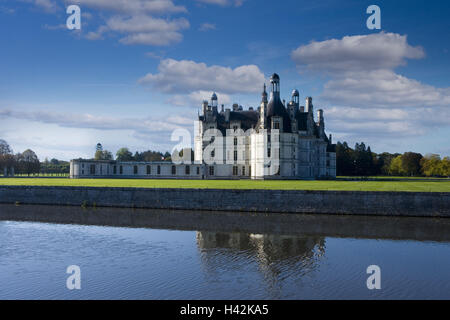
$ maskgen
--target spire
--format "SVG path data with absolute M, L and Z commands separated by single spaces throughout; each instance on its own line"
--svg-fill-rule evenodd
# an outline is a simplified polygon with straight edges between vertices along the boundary
M 267 98 L 266 85 L 264 82 L 264 87 L 262 95 L 262 102 L 268 103 L 266 102 L 268 101 Z

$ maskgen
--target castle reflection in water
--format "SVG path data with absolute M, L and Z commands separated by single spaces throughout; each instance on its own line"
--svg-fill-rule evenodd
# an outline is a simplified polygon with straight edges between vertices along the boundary
M 206 272 L 212 274 L 219 273 L 223 270 L 227 269 L 229 265 L 239 265 L 243 270 L 256 262 L 259 270 L 263 276 L 268 286 L 273 290 L 278 291 L 281 278 L 287 272 L 299 278 L 315 270 L 319 264 L 319 259 L 325 255 L 325 238 L 318 236 L 283 235 L 271 234 L 252 234 L 236 232 L 225 233 L 221 232 L 199 231 L 196 235 L 197 245 L 200 251 L 202 262 Z M 229 264 L 230 259 L 234 262 L 242 261 L 238 263 Z

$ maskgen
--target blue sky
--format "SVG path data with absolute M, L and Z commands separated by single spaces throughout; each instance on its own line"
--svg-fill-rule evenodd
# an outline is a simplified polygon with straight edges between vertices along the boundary
M 259 105 L 262 85 L 274 71 L 280 75 L 282 96 L 288 101 L 292 89 L 297 88 L 303 101 L 306 96 L 312 96 L 315 109 L 324 108 L 326 130 L 337 140 L 346 140 L 352 145 L 360 140 L 371 146 L 373 151 L 437 153 L 450 156 L 450 19 L 450 4 L 443 1 L 332 1 L 192 0 L 188 1 L 166 0 L 30 0 L 10 1 L 0 0 L 0 138 L 7 140 L 17 153 L 31 147 L 41 157 L 67 159 L 93 156 L 97 142 L 112 152 L 125 145 L 133 151 L 150 149 L 171 150 L 178 142 L 171 142 L 171 133 L 177 128 L 193 129 L 193 123 L 202 100 L 210 97 L 212 91 L 218 92 L 219 102 L 227 107 L 236 102 L 246 107 Z M 66 6 L 77 3 L 81 9 L 81 30 L 67 30 L 66 25 Z M 381 7 L 381 30 L 368 30 L 366 9 L 371 3 Z

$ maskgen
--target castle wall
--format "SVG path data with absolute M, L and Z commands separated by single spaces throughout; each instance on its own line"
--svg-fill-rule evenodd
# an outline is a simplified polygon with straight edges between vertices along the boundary
M 58 205 L 89 206 L 122 207 L 165 209 L 207 210 L 220 211 L 270 212 L 285 213 L 323 213 L 337 215 L 371 215 L 394 216 L 450 217 L 450 194 L 443 192 L 400 192 L 324 191 L 278 190 L 180 189 L 130 188 L 72 187 L 4 186 L 0 186 L 0 203 L 8 203 Z

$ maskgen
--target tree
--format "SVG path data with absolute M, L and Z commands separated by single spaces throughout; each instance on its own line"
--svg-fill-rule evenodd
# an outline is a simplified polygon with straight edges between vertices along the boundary
M 94 160 L 113 160 L 113 157 L 112 153 L 106 150 L 97 150 L 95 154 Z
M 421 160 L 423 156 L 419 153 L 410 152 L 406 152 L 402 155 L 401 160 L 402 164 L 402 168 L 405 173 L 410 176 L 415 176 L 420 174 L 421 165 L 420 164 L 420 160 Z
M 163 156 L 163 154 L 162 153 L 157 151 L 148 150 L 140 153 L 136 151 L 134 157 L 135 161 L 145 161 L 149 162 L 154 161 L 161 161 Z
M 445 158 L 441 160 L 441 166 L 440 164 L 441 172 L 442 176 L 450 177 L 450 157 L 443 157 Z
M 163 156 L 164 159 L 162 160 L 167 161 L 171 161 L 171 155 L 167 150 Z
M 119 161 L 132 161 L 133 159 L 133 154 L 130 152 L 128 148 L 123 147 L 118 150 L 116 154 L 116 159 Z
M 392 175 L 404 175 L 405 173 L 405 172 L 402 166 L 402 156 L 400 155 L 392 159 L 392 160 L 389 167 L 389 174 Z
M 0 140 L 0 155 L 5 155 L 12 154 L 13 152 L 11 148 L 7 142 L 5 140 L 1 139 Z
M 18 168 L 20 173 L 24 173 L 28 175 L 32 174 L 33 173 L 39 173 L 40 169 L 40 163 L 38 158 L 34 151 L 28 149 L 21 153 L 17 154 L 16 158 L 17 160 Z
M 397 153 L 393 154 L 387 152 L 383 152 L 376 157 L 378 158 L 377 167 L 378 173 L 384 175 L 389 175 L 390 165 L 392 160 L 396 157 L 401 155 Z
M 421 167 L 421 172 L 426 176 L 440 176 L 441 174 L 440 166 L 441 160 L 439 155 L 437 154 L 427 154 L 426 156 L 421 159 L 420 163 Z
M 354 171 L 353 152 L 353 150 L 348 146 L 346 142 L 340 143 L 342 142 L 337 142 L 336 149 L 336 157 L 337 175 L 353 175 Z
M 14 167 L 14 163 L 15 161 L 12 150 L 8 143 L 4 140 L 0 139 L 0 172 L 5 174 L 6 175 L 8 174 L 8 170 Z
M 354 152 L 354 156 L 355 171 L 355 175 L 366 176 L 372 174 L 373 170 L 373 158 L 372 153 L 369 146 L 367 149 L 363 141 L 360 144 L 356 143 Z

